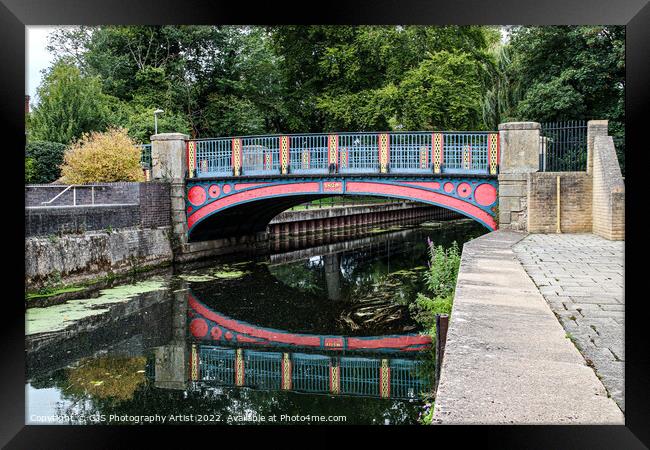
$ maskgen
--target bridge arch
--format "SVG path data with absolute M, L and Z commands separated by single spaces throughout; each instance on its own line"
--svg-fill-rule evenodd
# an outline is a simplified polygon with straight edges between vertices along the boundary
M 338 195 L 356 195 L 398 198 L 420 202 L 453 210 L 477 221 L 490 230 L 496 229 L 497 184 L 494 178 L 475 175 L 459 177 L 443 176 L 433 178 L 429 177 L 307 177 L 240 179 L 206 179 L 188 180 L 186 205 L 189 241 L 194 241 L 241 235 L 264 231 L 269 222 L 279 213 L 294 206 L 311 200 Z

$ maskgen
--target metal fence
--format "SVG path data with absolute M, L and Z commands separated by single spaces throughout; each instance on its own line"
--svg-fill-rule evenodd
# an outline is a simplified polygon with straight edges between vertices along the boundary
M 140 166 L 145 170 L 151 170 L 152 162 L 151 156 L 151 152 L 152 144 L 141 144 L 137 146 L 141 149 Z
M 498 151 L 497 132 L 446 132 L 412 131 L 414 132 L 311 134 L 253 136 L 192 140 L 186 141 L 189 177 L 203 177 L 245 175 L 263 175 L 291 173 L 298 174 L 356 173 L 374 173 L 383 172 L 406 173 L 463 173 L 496 174 L 497 159 Z
M 562 122 L 541 123 L 539 160 L 540 158 L 540 171 L 546 171 L 550 172 L 561 171 L 586 171 L 587 163 L 587 121 L 566 121 Z

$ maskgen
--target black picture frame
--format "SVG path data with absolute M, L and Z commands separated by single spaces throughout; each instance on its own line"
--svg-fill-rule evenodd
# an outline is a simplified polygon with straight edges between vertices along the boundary
M 648 153 L 644 132 L 649 128 L 644 122 L 650 101 L 650 6 L 646 0 L 541 0 L 527 1 L 467 0 L 440 2 L 416 0 L 361 2 L 341 1 L 315 3 L 265 2 L 261 4 L 197 0 L 171 1 L 104 0 L 96 2 L 72 0 L 0 0 L 0 54 L 2 81 L 0 85 L 0 115 L 3 133 L 3 197 L 5 209 L 3 224 L 4 298 L 0 343 L 2 364 L 1 391 L 0 444 L 12 449 L 61 448 L 131 448 L 145 433 L 150 444 L 173 433 L 182 439 L 192 433 L 191 445 L 210 445 L 210 441 L 199 444 L 196 428 L 173 427 L 25 426 L 24 311 L 24 287 L 19 280 L 24 278 L 23 216 L 24 202 L 24 160 L 21 151 L 24 147 L 25 25 L 106 24 L 351 24 L 526 24 L 550 25 L 611 24 L 626 25 L 626 123 L 627 173 L 626 234 L 633 245 L 626 245 L 626 333 L 625 426 L 541 426 L 419 427 L 387 430 L 372 428 L 372 433 L 384 441 L 388 431 L 398 431 L 397 441 L 409 445 L 423 445 L 409 440 L 416 432 L 426 445 L 439 446 L 442 438 L 452 438 L 455 445 L 471 437 L 479 439 L 479 446 L 503 448 L 646 448 L 650 443 L 649 360 L 645 332 L 645 296 L 641 290 L 645 268 L 640 230 L 645 221 L 641 213 L 649 202 L 641 197 L 649 193 L 640 172 L 650 166 L 641 161 Z M 266 428 L 278 441 L 287 439 L 288 434 L 276 434 L 277 428 Z M 312 440 L 317 433 L 328 432 L 322 426 L 308 429 Z M 248 426 L 230 432 L 240 432 L 240 439 L 248 439 Z M 217 433 L 208 427 L 200 429 L 217 442 Z

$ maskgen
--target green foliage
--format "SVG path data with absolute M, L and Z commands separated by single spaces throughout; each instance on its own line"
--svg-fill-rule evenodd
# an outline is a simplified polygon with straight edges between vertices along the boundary
M 615 137 L 621 162 L 624 155 L 624 26 L 553 26 L 512 28 L 510 42 L 502 43 L 499 28 L 488 26 L 296 26 L 269 27 L 249 26 L 125 26 L 69 27 L 55 31 L 50 37 L 50 48 L 60 60 L 45 78 L 39 94 L 41 101 L 30 120 L 30 138 L 69 143 L 85 132 L 116 126 L 125 127 L 137 142 L 146 142 L 153 131 L 153 109 L 162 108 L 165 112 L 159 116 L 160 131 L 186 131 L 194 137 L 267 133 L 431 129 L 457 130 L 496 129 L 498 123 L 510 120 L 556 121 L 604 118 L 610 120 L 610 133 Z
M 50 183 L 55 181 L 61 176 L 60 166 L 63 162 L 65 149 L 65 145 L 56 142 L 38 141 L 31 141 L 26 145 L 25 152 L 26 161 L 25 172 L 25 183 L 40 184 Z
M 431 55 L 416 68 L 406 73 L 399 86 L 398 105 L 396 105 L 398 119 L 406 129 L 453 130 L 482 129 L 481 116 L 481 103 L 483 95 L 478 66 L 470 53 L 453 53 L 442 51 Z
M 67 144 L 76 139 L 86 132 L 104 130 L 108 124 L 110 112 L 108 97 L 102 93 L 100 78 L 83 76 L 79 69 L 65 60 L 61 60 L 54 64 L 45 76 L 38 90 L 39 103 L 31 115 L 30 119 L 28 139 L 55 142 Z
M 272 34 L 275 51 L 282 56 L 288 84 L 291 88 L 287 98 L 288 109 L 296 116 L 289 125 L 292 131 L 342 130 L 347 131 L 390 129 L 421 129 L 445 128 L 470 129 L 483 128 L 480 116 L 482 98 L 487 85 L 487 67 L 492 65 L 488 49 L 498 38 L 498 33 L 492 27 L 354 26 L 285 26 L 274 28 Z
M 429 329 L 430 335 L 435 335 L 435 314 L 451 314 L 455 288 L 461 258 L 458 245 L 455 240 L 447 249 L 429 242 L 429 248 L 430 260 L 429 269 L 425 274 L 426 285 L 427 289 L 426 293 L 419 293 L 414 303 L 410 307 L 415 319 Z
M 142 106 L 135 103 L 130 103 L 120 102 L 120 103 L 114 114 L 112 122 L 118 126 L 127 130 L 129 136 L 137 143 L 144 143 L 149 142 L 150 136 L 154 134 L 155 130 L 154 125 L 154 113 L 155 108 Z M 185 117 L 182 113 L 170 111 L 165 113 L 158 115 L 158 133 L 176 132 L 183 133 L 189 133 L 190 129 Z
M 429 243 L 430 261 L 431 259 L 429 271 L 426 274 L 426 282 L 430 293 L 436 297 L 444 297 L 453 293 L 460 264 L 460 254 L 458 244 L 454 241 L 451 246 L 446 249 L 441 246 L 435 246 Z
M 36 174 L 37 174 L 35 167 L 35 162 L 33 158 L 26 157 L 25 160 L 25 182 L 26 184 L 30 184 L 35 183 Z
M 517 28 L 513 31 L 510 46 L 512 61 L 507 70 L 512 81 L 512 89 L 516 99 L 506 114 L 507 118 L 544 122 L 572 120 L 608 119 L 610 123 L 610 133 L 620 142 L 624 134 L 625 52 L 625 26 L 534 26 Z M 619 159 L 624 170 L 624 145 L 618 145 Z

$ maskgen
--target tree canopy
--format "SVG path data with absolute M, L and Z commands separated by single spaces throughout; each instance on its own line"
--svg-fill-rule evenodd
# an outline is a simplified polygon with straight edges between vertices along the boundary
M 125 127 L 136 141 L 146 142 L 153 131 L 153 110 L 161 107 L 165 112 L 159 115 L 159 132 L 182 131 L 197 137 L 270 133 L 383 130 L 469 130 L 496 129 L 498 123 L 508 120 L 548 121 L 609 118 L 614 136 L 623 136 L 624 56 L 624 26 L 567 26 L 515 27 L 510 30 L 510 39 L 504 43 L 499 27 L 483 26 L 109 26 L 61 28 L 51 35 L 49 47 L 58 61 L 47 73 L 39 90 L 39 102 L 30 121 L 30 138 L 67 144 L 89 131 L 102 131 L 111 126 Z

